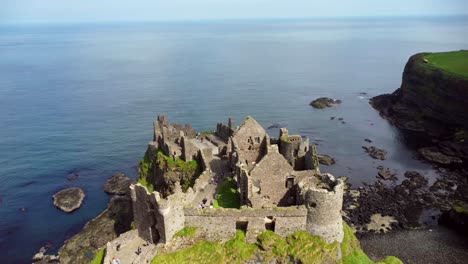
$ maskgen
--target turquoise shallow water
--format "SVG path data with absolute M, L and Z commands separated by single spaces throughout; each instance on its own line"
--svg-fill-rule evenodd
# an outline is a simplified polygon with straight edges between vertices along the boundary
M 191 124 L 198 130 L 214 129 L 216 123 L 232 116 L 238 125 L 246 115 L 253 115 L 265 128 L 274 123 L 286 124 L 291 132 L 306 135 L 319 144 L 318 151 L 336 157 L 337 165 L 321 168 L 337 175 L 348 175 L 354 185 L 374 181 L 378 164 L 398 170 L 400 178 L 405 170 L 416 169 L 434 178 L 434 171 L 427 165 L 411 159 L 412 153 L 401 143 L 399 134 L 368 105 L 368 97 L 391 92 L 399 86 L 404 65 L 410 55 L 423 51 L 442 51 L 468 48 L 468 18 L 420 18 L 413 19 L 306 20 L 286 21 L 219 21 L 188 23 L 81 25 L 0 26 L 0 259 L 2 263 L 28 263 L 32 254 L 50 240 L 56 250 L 64 240 L 82 228 L 83 224 L 104 209 L 109 198 L 102 191 L 102 183 L 115 172 L 122 171 L 136 177 L 135 169 L 152 135 L 152 122 L 158 113 L 166 113 L 172 121 Z M 56 191 L 69 186 L 81 186 L 87 195 L 82 208 L 72 214 L 61 213 L 52 204 L 51 197 Z M 364 138 L 372 139 L 375 146 L 385 148 L 389 153 L 386 161 L 373 161 L 361 148 Z M 323 95 L 343 100 L 342 104 L 331 109 L 315 110 L 308 105 L 311 100 Z M 66 178 L 71 171 L 79 171 L 80 179 L 69 183 Z M 343 117 L 347 124 L 329 120 L 330 116 Z M 271 129 L 270 134 L 277 137 L 278 129 Z

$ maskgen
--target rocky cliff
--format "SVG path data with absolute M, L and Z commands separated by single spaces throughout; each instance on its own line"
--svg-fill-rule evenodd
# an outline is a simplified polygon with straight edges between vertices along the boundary
M 391 94 L 385 94 L 372 98 L 370 102 L 372 106 L 380 112 L 382 116 L 386 118 L 397 127 L 406 131 L 416 132 L 420 136 L 427 136 L 427 140 L 421 145 L 431 149 L 420 151 L 424 158 L 424 153 L 430 153 L 432 158 L 434 153 L 445 155 L 440 158 L 451 160 L 455 156 L 454 163 L 460 163 L 460 159 L 467 161 L 468 155 L 468 78 L 461 74 L 449 71 L 430 62 L 425 58 L 431 53 L 420 53 L 410 57 L 404 69 L 401 87 Z M 463 54 L 468 51 L 459 51 Z

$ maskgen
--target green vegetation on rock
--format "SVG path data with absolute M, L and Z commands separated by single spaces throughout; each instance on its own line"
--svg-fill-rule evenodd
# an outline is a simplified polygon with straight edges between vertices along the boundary
M 460 51 L 444 52 L 436 53 L 432 53 L 423 57 L 428 61 L 429 65 L 439 68 L 451 73 L 468 78 L 468 50 L 462 50 Z
M 238 193 L 235 180 L 231 177 L 227 177 L 221 185 L 218 194 L 216 195 L 216 199 L 214 200 L 213 207 L 216 208 L 239 208 L 240 206 L 239 194 Z
M 95 258 L 89 263 L 92 264 L 101 264 L 103 263 L 106 249 L 104 248 L 101 249 L 97 252 Z
M 246 242 L 244 233 L 241 231 L 236 232 L 236 237 L 224 243 L 211 242 L 204 240 L 197 243 L 193 246 L 189 248 L 171 253 L 157 255 L 151 263 L 244 263 L 250 260 L 265 263 L 275 260 L 280 263 L 335 263 L 358 264 L 374 263 L 360 248 L 359 242 L 350 228 L 344 223 L 345 236 L 342 244 L 336 243 L 328 244 L 319 237 L 311 235 L 303 231 L 298 231 L 284 238 L 271 231 L 267 231 L 259 235 L 256 244 L 250 244 Z M 377 264 L 400 264 L 402 263 L 397 257 L 388 257 Z M 342 258 L 338 259 L 340 248 Z
M 181 186 L 183 191 L 186 192 L 188 188 L 193 187 L 195 181 L 201 173 L 201 167 L 198 161 L 194 160 L 187 162 L 178 157 L 174 158 L 167 156 L 162 150 L 158 150 L 155 155 L 154 159 L 150 159 L 148 152 L 146 152 L 144 157 L 141 161 L 139 167 L 139 174 L 138 183 L 139 183 L 147 188 L 149 192 L 153 192 L 155 190 L 153 182 L 151 180 L 153 167 L 157 166 L 165 172 L 163 173 L 167 173 L 169 177 L 174 180 L 180 180 Z
M 468 214 L 468 203 L 466 203 L 462 201 L 456 201 L 453 207 L 453 208 L 457 213 L 464 214 Z
M 174 172 L 179 174 L 180 183 L 183 191 L 186 192 L 189 188 L 193 186 L 201 171 L 201 167 L 199 163 L 195 160 L 189 161 L 187 162 L 178 157 L 174 158 L 165 155 L 163 151 L 158 151 L 156 155 L 156 159 L 157 163 L 161 168 L 165 168 L 168 173 Z
M 148 182 L 147 178 L 152 166 L 152 163 L 150 159 L 149 160 L 148 152 L 146 152 L 143 158 L 140 162 L 139 168 L 138 170 L 139 174 L 138 183 L 139 183 L 147 188 L 149 192 L 153 192 L 154 190 L 154 186 L 152 183 Z
M 175 237 L 191 237 L 195 235 L 196 233 L 198 228 L 196 227 L 187 227 L 187 226 L 182 229 L 176 232 L 174 236 Z

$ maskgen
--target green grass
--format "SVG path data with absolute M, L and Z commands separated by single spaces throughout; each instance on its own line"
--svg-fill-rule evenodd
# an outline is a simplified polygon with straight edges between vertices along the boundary
M 105 252 L 105 248 L 100 249 L 96 254 L 95 257 L 90 263 L 91 264 L 102 264 L 104 260 Z
M 150 171 L 152 166 L 152 162 L 150 160 L 148 156 L 148 152 L 146 152 L 143 158 L 140 162 L 139 169 L 138 167 L 139 177 L 137 182 L 146 187 L 147 189 L 150 193 L 154 191 L 154 185 L 150 182 L 148 180 L 148 175 Z
M 230 177 L 225 179 L 223 183 L 221 185 L 218 194 L 216 195 L 216 199 L 214 200 L 213 207 L 216 208 L 240 208 L 240 201 L 238 191 L 237 192 L 236 184 L 233 178 Z
M 432 53 L 423 57 L 428 60 L 430 65 L 440 68 L 448 72 L 452 73 L 468 78 L 468 50 L 461 51 L 457 51 L 436 53 Z
M 152 183 L 148 182 L 147 178 L 145 176 L 144 178 L 140 178 L 138 179 L 138 183 L 139 183 L 147 188 L 148 192 L 152 193 L 153 191 L 154 193 L 154 185 Z
M 344 223 L 345 236 L 342 244 L 336 243 L 328 244 L 319 237 L 311 235 L 303 231 L 298 231 L 284 238 L 271 231 L 267 231 L 259 235 L 255 244 L 246 244 L 244 232 L 238 230 L 235 237 L 225 243 L 220 243 L 205 241 L 201 241 L 189 248 L 172 253 L 160 254 L 153 259 L 152 263 L 229 263 L 245 263 L 250 260 L 256 260 L 259 256 L 265 264 L 274 259 L 280 263 L 333 263 L 356 264 L 375 264 L 360 248 L 359 242 L 350 228 Z M 391 256 L 376 264 L 403 264 L 398 258 Z M 340 246 L 342 253 L 342 259 L 338 261 L 337 256 Z
M 175 237 L 193 237 L 196 233 L 198 228 L 196 227 L 187 227 L 187 226 L 182 229 L 176 232 L 174 236 Z
M 211 263 L 215 264 L 222 263 L 244 263 L 253 256 L 254 252 L 258 247 L 254 244 L 249 244 L 245 242 L 245 236 L 242 231 L 238 231 L 235 238 L 232 239 L 223 244 L 214 242 L 204 241 L 199 242 L 192 247 L 187 249 L 168 254 L 164 254 L 158 255 L 152 260 L 152 264 L 167 264 L 172 263 L 176 264 L 181 263 Z
M 203 131 L 199 133 L 207 135 L 214 134 L 214 131 Z
M 457 213 L 464 214 L 468 214 L 468 203 L 463 202 L 458 200 L 459 201 L 456 201 L 453 207 L 453 208 Z

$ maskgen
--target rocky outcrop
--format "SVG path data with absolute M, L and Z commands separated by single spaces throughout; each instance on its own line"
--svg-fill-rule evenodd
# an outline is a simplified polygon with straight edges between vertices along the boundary
M 336 163 L 335 159 L 327 155 L 317 155 L 318 159 L 320 164 L 329 166 L 334 164 Z
M 373 146 L 369 147 L 365 146 L 362 146 L 362 147 L 369 155 L 370 156 L 375 159 L 385 160 L 387 152 L 385 150 L 377 148 Z
M 418 151 L 422 156 L 425 160 L 439 164 L 443 164 L 443 165 L 455 163 L 462 163 L 462 161 L 459 157 L 449 156 L 442 153 L 435 147 L 427 147 L 425 148 L 420 148 Z
M 337 104 L 341 104 L 341 100 L 336 100 L 326 97 L 322 97 L 317 99 L 316 99 L 311 102 L 310 105 L 315 108 L 322 109 L 327 107 L 331 107 Z
M 105 210 L 98 216 L 87 223 L 81 232 L 66 241 L 63 246 L 59 249 L 59 255 L 60 263 L 72 263 L 76 264 L 83 263 L 83 264 L 88 263 L 92 260 L 99 249 L 106 245 L 107 242 L 116 238 L 121 234 L 131 229 L 131 223 L 133 220 L 132 201 L 128 196 L 115 196 L 110 201 L 106 210 Z
M 468 154 L 468 111 L 466 111 L 468 103 L 468 78 L 447 72 L 428 63 L 423 57 L 430 53 L 419 53 L 411 57 L 405 67 L 401 87 L 391 94 L 378 95 L 370 100 L 371 105 L 380 112 L 380 114 L 404 132 L 415 134 L 418 141 L 422 141 L 419 147 L 437 147 L 446 152 L 442 164 L 459 163 L 456 158 L 467 160 Z M 430 161 L 434 163 L 434 159 L 426 157 Z
M 107 180 L 105 184 L 104 185 L 104 191 L 109 194 L 122 195 L 128 194 L 129 190 L 129 187 L 131 183 L 131 179 L 125 175 L 121 173 L 117 173 Z
M 458 231 L 468 235 L 468 204 L 464 202 L 460 201 L 456 201 L 453 207 L 449 210 L 444 212 L 441 217 L 439 222 L 450 227 L 452 227 Z
M 85 196 L 85 195 L 84 191 L 80 188 L 73 187 L 75 188 L 70 188 L 62 190 L 55 194 L 53 196 L 54 205 L 63 211 L 69 213 L 79 208 L 80 207 Z

